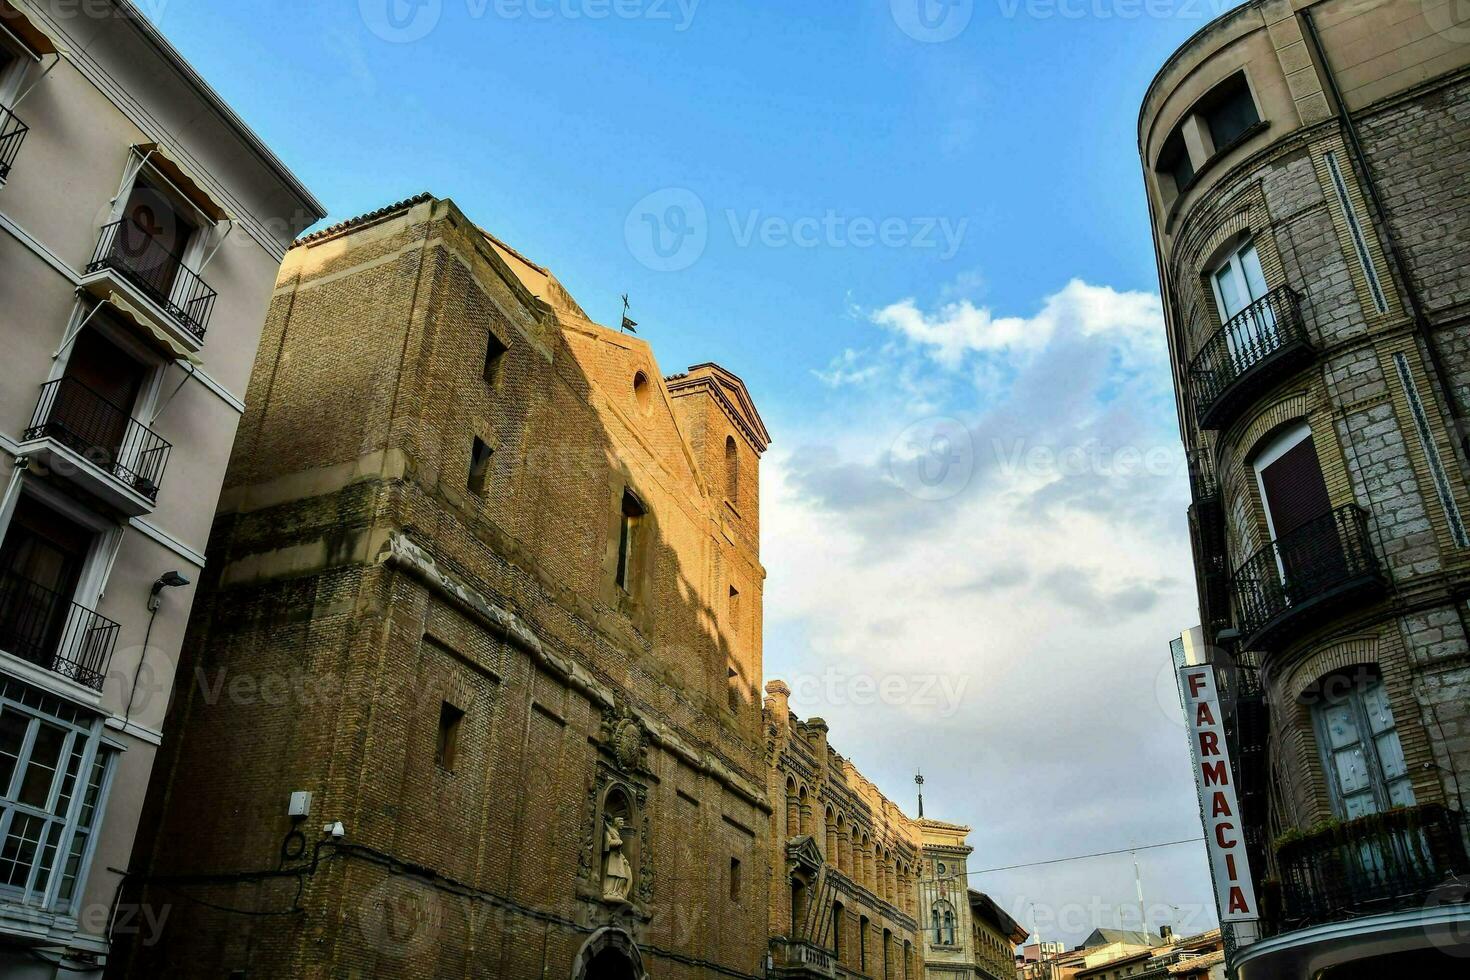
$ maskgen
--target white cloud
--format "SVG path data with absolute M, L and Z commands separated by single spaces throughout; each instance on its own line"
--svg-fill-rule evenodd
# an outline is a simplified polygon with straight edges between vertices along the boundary
M 924 765 L 929 815 L 972 823 L 980 866 L 1186 836 L 1199 831 L 1182 732 L 1158 700 L 1155 681 L 1167 655 L 1167 642 L 1196 618 L 1184 517 L 1187 495 L 1157 296 L 1071 280 L 1029 316 L 1003 316 L 964 300 L 925 310 L 909 299 L 870 312 L 870 321 L 894 336 L 884 348 L 884 373 L 907 384 L 833 384 L 833 410 L 768 457 L 763 478 L 763 559 L 766 566 L 767 676 L 825 681 L 792 687 L 808 696 L 793 709 L 829 720 L 833 745 L 897 796 L 915 766 Z M 940 496 L 894 477 L 894 466 L 908 461 L 915 429 L 943 433 L 932 452 L 953 456 L 956 428 L 923 418 L 927 414 L 956 419 L 968 482 Z M 1175 862 L 1195 873 L 1171 873 L 1178 890 L 1158 898 L 1176 905 L 1208 901 L 1205 865 Z M 933 675 L 963 694 L 956 712 L 918 696 L 915 678 Z M 1122 903 L 1132 891 L 1131 863 L 1125 876 L 1088 879 L 1094 894 Z M 849 349 L 835 358 L 826 373 L 845 380 L 873 366 Z M 1039 903 L 1064 901 L 1028 878 L 1005 879 Z M 906 679 L 897 698 L 862 696 L 893 676 Z

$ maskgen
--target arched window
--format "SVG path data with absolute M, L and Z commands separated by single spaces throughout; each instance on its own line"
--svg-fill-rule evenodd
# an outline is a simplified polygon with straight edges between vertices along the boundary
M 738 506 L 739 502 L 739 464 L 737 444 L 733 436 L 727 436 L 725 443 L 725 469 L 726 495 L 731 504 Z
M 955 939 L 956 916 L 953 907 L 945 900 L 940 899 L 931 908 L 931 926 L 935 943 L 939 945 L 954 945 Z

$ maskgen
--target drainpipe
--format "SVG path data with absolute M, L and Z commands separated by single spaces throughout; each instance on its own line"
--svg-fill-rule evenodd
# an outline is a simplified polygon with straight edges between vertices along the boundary
M 1431 327 L 1417 288 L 1401 255 L 1396 237 L 1388 223 L 1387 214 L 1367 157 L 1362 147 L 1356 126 L 1343 98 L 1335 75 L 1324 50 L 1310 8 L 1299 11 L 1303 24 L 1305 37 L 1328 85 L 1340 123 L 1346 135 L 1350 154 L 1359 178 L 1368 195 L 1370 215 L 1408 302 L 1415 325 L 1424 346 L 1434 379 L 1442 391 L 1452 417 L 1458 447 L 1464 462 L 1470 463 L 1470 435 L 1461 423 L 1467 416 L 1459 403 L 1431 334 Z

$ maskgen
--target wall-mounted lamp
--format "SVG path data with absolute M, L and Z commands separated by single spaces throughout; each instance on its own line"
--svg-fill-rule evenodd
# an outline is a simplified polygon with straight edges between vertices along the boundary
M 148 605 L 149 611 L 157 611 L 161 604 L 161 594 L 164 588 L 184 587 L 190 584 L 190 580 L 177 571 L 168 571 L 161 576 L 152 584 Z

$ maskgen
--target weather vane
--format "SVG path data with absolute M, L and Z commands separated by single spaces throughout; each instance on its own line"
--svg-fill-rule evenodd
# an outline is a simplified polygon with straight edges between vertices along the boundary
M 914 781 L 918 787 L 918 817 L 923 819 L 924 813 L 922 789 L 924 781 L 921 770 L 916 770 Z
M 628 316 L 629 306 L 629 296 L 625 293 L 621 296 L 623 304 L 623 312 L 621 322 L 621 330 L 624 332 L 636 333 L 637 323 Z

